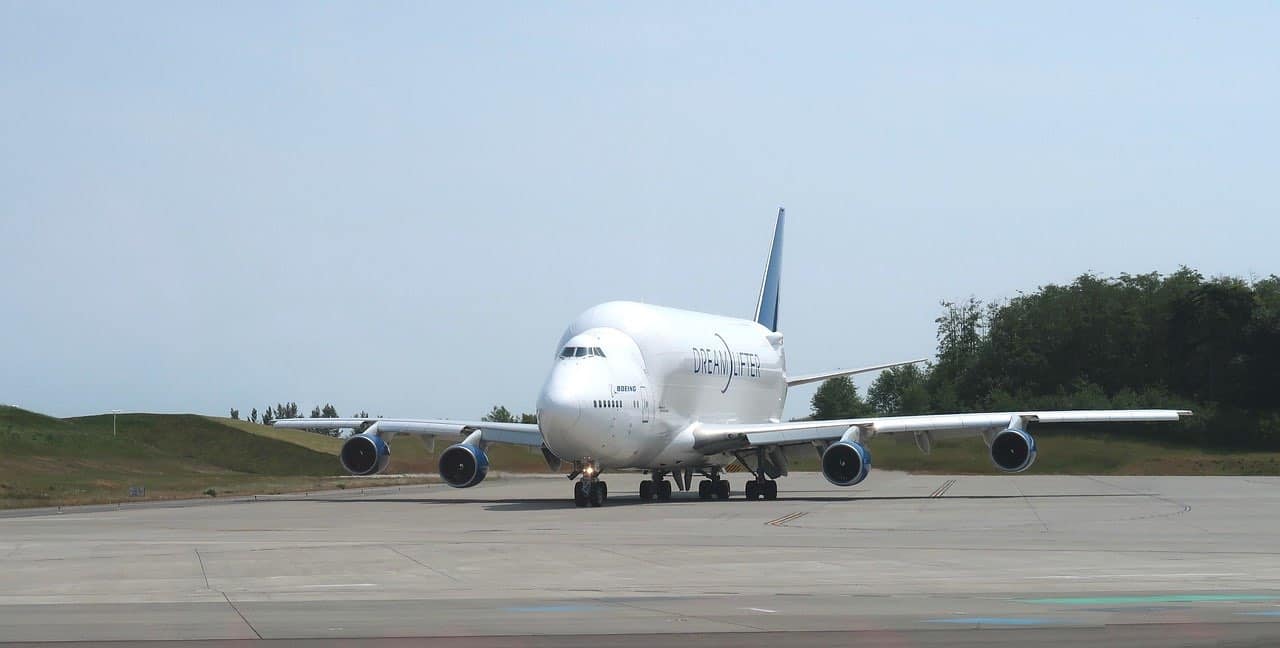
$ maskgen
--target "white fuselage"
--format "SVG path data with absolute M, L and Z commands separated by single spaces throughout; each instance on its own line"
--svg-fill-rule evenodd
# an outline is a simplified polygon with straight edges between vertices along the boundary
M 570 324 L 556 349 L 556 359 L 538 400 L 539 427 L 548 448 L 563 460 L 591 463 L 600 468 L 658 468 L 699 467 L 711 460 L 693 447 L 692 428 L 698 423 L 759 423 L 780 421 L 787 394 L 782 336 L 753 321 L 629 302 L 608 302 L 586 310 Z

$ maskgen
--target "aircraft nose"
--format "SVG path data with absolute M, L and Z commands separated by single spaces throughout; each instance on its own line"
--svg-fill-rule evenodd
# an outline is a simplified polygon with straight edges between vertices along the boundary
M 550 441 L 570 433 L 577 424 L 581 415 L 583 391 L 569 375 L 553 375 L 546 386 L 539 405 L 539 423 L 545 438 Z

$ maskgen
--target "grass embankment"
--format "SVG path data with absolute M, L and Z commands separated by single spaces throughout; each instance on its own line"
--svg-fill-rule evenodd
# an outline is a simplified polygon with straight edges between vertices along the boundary
M 455 441 L 442 438 L 436 439 L 433 444 L 431 438 L 416 435 L 400 434 L 390 439 L 391 457 L 388 472 L 403 474 L 435 474 L 438 470 L 439 455 Z M 334 462 L 344 440 L 303 430 L 274 428 L 241 420 L 210 417 L 214 421 L 255 434 L 295 444 L 330 455 Z M 491 469 L 496 471 L 529 473 L 549 471 L 539 449 L 499 445 L 492 445 L 485 450 L 490 459 Z
M 340 441 L 315 434 L 290 440 L 272 437 L 278 431 L 257 425 L 263 433 L 256 433 L 209 418 L 193 415 L 122 414 L 117 417 L 118 434 L 113 436 L 111 415 L 59 419 L 0 405 L 0 508 L 122 502 L 137 500 L 256 494 L 340 488 L 353 480 L 344 476 L 333 452 L 318 450 L 339 445 Z M 145 489 L 144 497 L 130 497 L 131 486 Z M 377 485 L 390 485 L 398 482 L 379 480 Z

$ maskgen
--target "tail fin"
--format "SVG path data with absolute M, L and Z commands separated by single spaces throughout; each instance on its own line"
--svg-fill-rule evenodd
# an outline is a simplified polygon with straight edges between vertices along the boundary
M 756 309 L 755 321 L 775 332 L 778 330 L 778 309 L 779 303 L 783 237 L 785 210 L 780 207 L 777 218 L 770 253 L 761 286 Z

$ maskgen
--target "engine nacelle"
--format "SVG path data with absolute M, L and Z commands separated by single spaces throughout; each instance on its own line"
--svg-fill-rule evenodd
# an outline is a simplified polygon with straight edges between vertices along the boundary
M 832 444 L 823 452 L 821 460 L 822 472 L 825 478 L 832 484 L 844 487 L 856 485 L 865 479 L 870 472 L 872 463 L 870 451 L 862 444 L 852 441 L 842 441 Z
M 998 469 L 1004 472 L 1017 473 L 1027 470 L 1035 461 L 1037 454 L 1035 440 L 1031 435 L 1022 430 L 1009 428 L 999 433 L 992 441 L 990 448 L 990 454 L 993 462 Z
M 489 468 L 489 461 L 485 452 L 478 445 L 456 444 L 446 449 L 441 455 L 439 461 L 439 471 L 443 480 L 451 486 L 458 488 L 466 488 L 474 486 L 483 481 Z
M 343 467 L 351 474 L 361 476 L 376 474 L 381 472 L 387 467 L 390 457 L 390 449 L 388 444 L 376 434 L 360 434 L 349 437 L 342 447 L 340 453 L 340 461 Z

